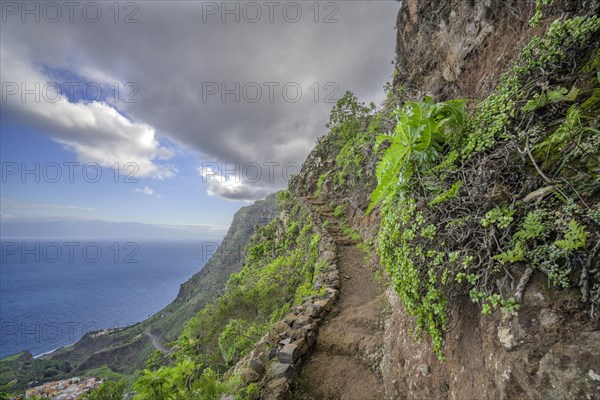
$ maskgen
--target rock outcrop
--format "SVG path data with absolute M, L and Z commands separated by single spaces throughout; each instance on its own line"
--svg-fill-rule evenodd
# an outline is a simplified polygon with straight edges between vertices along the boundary
M 388 289 L 387 297 L 390 313 L 385 315 L 383 358 L 378 368 L 383 376 L 385 399 L 600 399 L 600 325 L 597 312 L 581 303 L 581 291 L 574 287 L 559 290 L 549 287 L 547 277 L 538 271 L 534 273 L 523 295 L 520 310 L 504 314 L 499 311 L 489 316 L 482 315 L 481 308 L 466 295 L 450 299 L 450 326 L 445 336 L 444 353 L 447 359 L 441 363 L 434 353 L 429 339 L 419 340 L 414 335 L 414 319 L 407 314 L 393 287 Z M 599 1 L 555 1 L 545 8 L 540 27 L 529 26 L 535 7 L 534 2 L 513 1 L 405 0 L 398 18 L 396 71 L 393 90 L 417 97 L 428 94 L 439 100 L 460 97 L 479 100 L 489 94 L 526 44 L 534 35 L 541 34 L 556 18 L 576 15 L 597 15 L 600 10 Z M 377 236 L 380 220 L 376 211 L 365 217 L 369 196 L 375 184 L 376 153 L 366 154 L 361 180 L 349 179 L 342 184 L 335 183 L 336 157 L 340 151 L 339 145 L 328 136 L 319 140 L 291 187 L 308 195 L 312 193 L 333 206 L 343 206 L 350 224 L 367 241 Z M 525 271 L 522 267 L 511 270 L 512 277 L 517 283 Z M 584 57 L 599 51 L 597 40 Z
M 533 35 L 542 32 L 541 28 L 531 27 L 528 23 L 534 11 L 534 1 L 510 0 L 500 2 L 495 0 L 470 1 L 462 0 L 405 0 L 397 20 L 396 75 L 394 79 L 395 88 L 403 87 L 432 95 L 439 99 L 456 98 L 482 98 L 494 88 L 502 73 L 506 71 L 518 53 Z M 557 0 L 549 7 L 550 15 L 541 22 L 545 25 L 560 15 L 566 16 L 570 13 L 589 14 L 597 13 L 599 9 L 598 1 Z

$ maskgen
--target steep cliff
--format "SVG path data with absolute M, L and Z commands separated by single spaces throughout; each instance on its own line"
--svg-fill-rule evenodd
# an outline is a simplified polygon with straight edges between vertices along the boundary
M 241 271 L 245 247 L 250 241 L 257 228 L 266 225 L 278 214 L 276 195 L 274 194 L 262 200 L 241 209 L 235 214 L 231 225 L 221 244 L 199 272 L 182 284 L 176 299 L 159 314 L 163 322 L 151 329 L 167 343 L 177 339 L 182 330 L 183 325 L 211 299 L 223 292 L 225 285 L 231 274 Z
M 541 33 L 556 17 L 572 15 L 592 15 L 598 11 L 598 3 L 594 1 L 564 0 L 560 1 L 509 0 L 503 1 L 494 0 L 474 1 L 453 0 L 449 1 L 436 0 L 428 2 L 417 0 L 406 0 L 399 13 L 397 22 L 396 73 L 393 84 L 396 90 L 402 86 L 432 95 L 439 99 L 458 97 L 482 99 L 496 87 L 502 73 L 506 72 L 523 47 L 536 35 Z M 540 24 L 533 26 L 528 22 L 543 5 Z
M 195 399 L 529 399 L 600 398 L 600 74 L 600 5 L 598 1 L 530 1 L 404 0 L 398 17 L 396 70 L 383 106 L 365 105 L 349 92 L 332 109 L 327 136 L 320 138 L 299 172 L 277 199 L 279 212 L 260 206 L 238 215 L 226 242 L 247 241 L 244 257 L 229 265 L 218 256 L 184 286 L 173 306 L 137 328 L 135 340 L 109 352 L 116 357 L 137 357 L 136 342 L 151 322 L 153 333 L 172 339 L 179 331 L 168 328 L 195 313 L 171 349 L 171 357 L 144 370 L 134 385 L 136 399 L 178 398 Z M 252 235 L 247 219 L 264 224 Z M 224 242 L 224 254 L 233 249 Z M 234 232 L 246 232 L 239 240 Z
M 398 19 L 396 72 L 383 109 L 357 109 L 350 100 L 343 109 L 353 111 L 356 121 L 321 138 L 292 185 L 295 191 L 343 209 L 350 223 L 379 254 L 389 282 L 383 312 L 383 349 L 376 370 L 384 387 L 382 397 L 393 399 L 435 398 L 462 399 L 522 399 L 599 398 L 600 330 L 598 311 L 599 222 L 598 217 L 600 142 L 598 96 L 600 84 L 598 2 L 434 1 L 404 1 Z M 369 200 L 392 178 L 385 173 L 406 160 L 410 167 L 395 169 L 401 178 L 387 187 L 390 197 L 368 214 Z M 331 377 L 335 398 L 363 398 L 364 392 L 346 391 L 340 378 Z M 354 349 L 356 359 L 370 359 L 379 355 L 367 345 Z M 351 341 L 352 331 L 338 330 L 337 343 Z M 577 235 L 579 243 L 565 243 Z M 425 144 L 423 131 L 432 135 Z M 427 94 L 436 100 L 422 101 Z

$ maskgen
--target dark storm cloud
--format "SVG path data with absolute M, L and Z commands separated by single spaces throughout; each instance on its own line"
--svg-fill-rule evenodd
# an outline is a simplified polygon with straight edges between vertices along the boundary
M 382 86 L 392 72 L 391 62 L 394 56 L 394 28 L 398 4 L 394 1 L 371 1 L 319 2 L 317 16 L 314 2 L 298 2 L 303 14 L 294 24 L 297 7 L 280 2 L 226 2 L 137 2 L 135 7 L 125 9 L 124 2 L 118 16 L 108 8 L 111 3 L 101 3 L 103 14 L 97 23 L 87 22 L 76 8 L 73 22 L 69 22 L 66 13 L 58 23 L 45 23 L 43 13 L 40 23 L 35 23 L 32 16 L 23 24 L 19 15 L 3 15 L 2 44 L 37 64 L 77 71 L 91 79 L 117 80 L 121 82 L 136 82 L 138 104 L 122 103 L 113 105 L 135 122 L 147 125 L 173 140 L 200 153 L 200 162 L 237 163 L 301 163 L 318 137 L 326 133 L 324 126 L 332 104 L 324 100 L 337 88 L 334 98 L 340 97 L 345 90 L 351 90 L 364 100 L 380 101 L 383 97 Z M 212 188 L 215 195 L 239 199 L 264 196 L 265 192 L 285 184 L 280 173 L 273 183 L 262 180 L 228 192 L 227 188 Z M 239 23 L 235 22 L 235 12 L 226 15 L 226 21 L 222 22 L 223 7 L 232 10 L 239 9 Z M 221 99 L 222 84 L 239 95 L 239 104 L 232 93 Z M 123 19 L 131 12 L 138 23 L 124 23 Z M 294 103 L 298 86 L 302 91 L 302 97 Z M 253 23 L 256 16 L 256 4 L 263 16 Z M 281 92 L 288 83 L 288 98 Z M 258 88 L 263 96 L 257 101 Z

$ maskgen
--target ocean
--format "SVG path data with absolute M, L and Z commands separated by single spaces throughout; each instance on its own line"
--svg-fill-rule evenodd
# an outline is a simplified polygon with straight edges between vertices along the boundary
M 29 241 L 3 239 L 0 244 L 0 358 L 26 350 L 37 356 L 76 342 L 88 331 L 126 326 L 142 321 L 166 306 L 175 298 L 182 283 L 199 271 L 216 247 L 214 242 L 191 241 L 187 240 L 176 241 L 108 242 L 63 240 L 47 241 Z

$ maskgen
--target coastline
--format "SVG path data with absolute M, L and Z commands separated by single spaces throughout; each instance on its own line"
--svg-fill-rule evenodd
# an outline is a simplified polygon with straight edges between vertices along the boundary
M 50 354 L 67 347 L 74 345 L 77 341 L 67 345 L 55 348 L 49 351 L 44 352 L 38 355 L 32 355 L 33 357 L 33 359 L 38 359 L 42 357 Z

